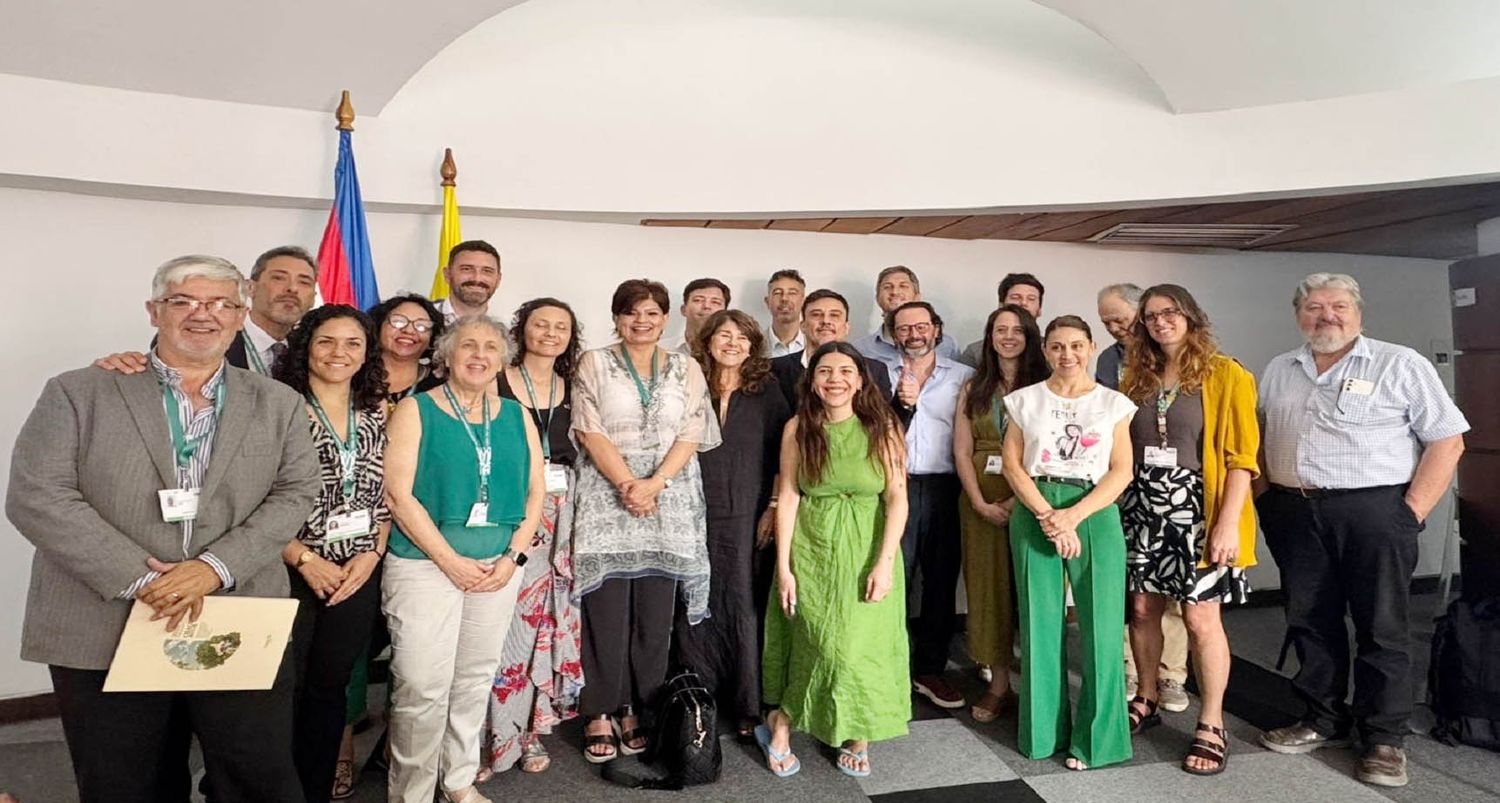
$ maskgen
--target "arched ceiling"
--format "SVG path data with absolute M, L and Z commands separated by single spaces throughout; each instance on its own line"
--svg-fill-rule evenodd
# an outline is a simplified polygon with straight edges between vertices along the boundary
M 203 2 L 199 0 L 68 0 L 6 0 L 0 7 L 0 73 L 187 97 L 314 110 L 330 110 L 337 102 L 339 89 L 350 89 L 362 113 L 377 113 L 424 63 L 474 26 L 523 0 L 443 0 L 434 4 L 383 0 L 254 0 L 250 2 Z
M 253 3 L 206 3 L 199 0 L 73 0 L 7 0 L 0 9 L 0 73 L 198 98 L 314 110 L 329 110 L 339 89 L 350 88 L 364 114 L 378 114 L 424 64 L 477 24 L 525 0 L 452 0 L 431 4 L 345 0 L 259 0 Z M 1440 84 L 1500 75 L 1500 9 L 1490 0 L 1034 0 L 1091 28 L 1143 68 L 1178 112 L 1211 111 Z M 716 0 L 720 3 L 774 13 L 825 14 L 858 19 L 873 0 Z M 907 14 L 943 16 L 943 1 L 904 5 Z
M 1500 76 L 1500 6 L 1492 0 L 1034 0 L 1075 19 L 1103 36 L 1140 65 L 1154 80 L 1177 112 L 1197 112 L 1305 101 Z

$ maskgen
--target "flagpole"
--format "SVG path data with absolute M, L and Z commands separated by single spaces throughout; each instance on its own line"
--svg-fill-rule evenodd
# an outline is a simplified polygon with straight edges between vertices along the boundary
M 336 109 L 335 114 L 337 122 L 336 129 L 342 131 L 354 131 L 355 110 L 352 104 L 349 90 L 342 90 L 341 100 Z
M 457 169 L 451 148 L 444 148 L 444 155 L 439 171 L 443 208 L 437 264 L 429 297 L 435 301 L 446 299 L 451 290 L 444 275 L 444 269 L 447 263 L 450 249 L 462 240 L 458 209 L 455 196 Z
M 457 173 L 456 164 L 454 161 L 451 148 L 445 148 L 445 154 L 440 169 L 441 186 L 448 187 L 455 187 Z

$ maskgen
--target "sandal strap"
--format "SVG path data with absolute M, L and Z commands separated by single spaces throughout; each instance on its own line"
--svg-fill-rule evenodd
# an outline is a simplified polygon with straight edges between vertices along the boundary
M 589 747 L 597 745 L 609 745 L 613 747 L 616 741 L 614 735 L 612 734 L 585 734 L 585 745 Z
M 1216 745 L 1201 739 L 1195 739 L 1188 752 L 1189 756 L 1222 763 L 1227 756 L 1228 751 L 1227 746 Z
M 1227 744 L 1228 740 L 1228 736 L 1226 730 L 1220 727 L 1216 727 L 1204 722 L 1200 721 L 1195 725 L 1195 730 L 1208 732 L 1220 738 Z

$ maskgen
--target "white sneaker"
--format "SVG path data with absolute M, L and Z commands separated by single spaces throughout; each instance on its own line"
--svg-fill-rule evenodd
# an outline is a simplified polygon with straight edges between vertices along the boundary
M 1190 703 L 1189 697 L 1182 684 L 1176 681 L 1163 678 L 1159 680 L 1158 685 L 1159 703 L 1161 708 L 1170 712 L 1180 712 L 1186 710 Z

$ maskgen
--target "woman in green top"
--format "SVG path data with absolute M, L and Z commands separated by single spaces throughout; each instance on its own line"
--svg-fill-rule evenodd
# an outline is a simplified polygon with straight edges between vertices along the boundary
M 1048 370 L 1038 324 L 1026 309 L 1009 303 L 989 314 L 976 375 L 961 389 L 953 430 L 955 463 L 964 494 L 960 509 L 965 589 L 968 603 L 967 642 L 971 658 L 990 673 L 987 690 L 970 709 L 977 722 L 991 722 L 1016 705 L 1016 694 L 1010 689 L 1009 667 L 1015 633 L 1014 600 L 1010 553 L 1009 520 L 1017 500 L 1002 474 L 1001 445 L 1007 425 L 1002 398 L 1009 392 L 1045 380 Z
M 790 748 L 790 732 L 795 727 L 830 745 L 839 745 L 838 768 L 848 776 L 869 776 L 868 742 L 905 735 L 911 711 L 904 583 L 899 543 L 907 520 L 904 435 L 887 400 L 878 393 L 861 354 L 847 343 L 835 342 L 821 346 L 811 358 L 800 389 L 797 414 L 783 432 L 776 521 L 777 579 L 767 613 L 763 667 L 764 700 L 775 708 L 755 731 L 772 772 L 783 778 L 801 768 Z
M 440 339 L 434 352 L 449 376 L 446 384 L 400 401 L 390 422 L 386 466 L 386 491 L 394 521 L 382 585 L 384 607 L 392 640 L 389 801 L 430 803 L 438 782 L 450 803 L 489 803 L 473 786 L 480 759 L 480 733 L 519 585 L 511 580 L 525 560 L 541 516 L 544 489 L 542 452 L 536 427 L 517 402 L 498 396 L 496 378 L 506 359 L 506 336 L 499 324 L 481 315 L 461 318 Z

